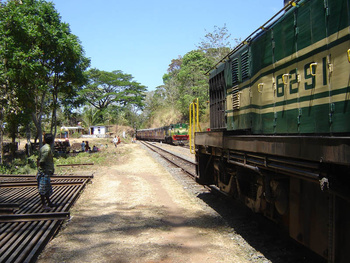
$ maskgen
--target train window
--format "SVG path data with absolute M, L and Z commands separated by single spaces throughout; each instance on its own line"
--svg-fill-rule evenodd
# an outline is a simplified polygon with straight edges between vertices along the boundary
M 241 71 L 242 81 L 249 77 L 249 55 L 248 50 L 243 53 L 242 52 L 241 59 Z

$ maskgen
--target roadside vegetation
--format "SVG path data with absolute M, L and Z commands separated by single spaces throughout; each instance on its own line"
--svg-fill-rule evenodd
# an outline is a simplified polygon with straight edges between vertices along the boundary
M 95 167 L 107 167 L 113 165 L 118 160 L 128 153 L 128 147 L 116 147 L 107 139 L 94 139 L 89 141 L 100 149 L 96 152 L 75 152 L 55 154 L 54 158 L 55 170 L 55 174 L 65 174 L 74 173 L 78 167 L 79 171 L 90 170 Z M 37 170 L 36 162 L 38 156 L 34 154 L 28 157 L 22 154 L 10 162 L 4 162 L 0 167 L 0 174 L 36 174 Z M 121 140 L 123 144 L 129 143 L 129 138 Z M 78 165 L 78 166 L 69 166 L 73 164 Z
M 116 148 L 111 144 L 107 144 L 100 145 L 96 143 L 99 147 L 100 151 L 91 153 L 86 152 L 82 152 L 75 154 L 63 155 L 54 159 L 55 165 L 55 174 L 65 174 L 74 173 L 77 169 L 80 171 L 85 171 L 83 170 L 90 171 L 97 168 L 96 167 L 100 168 L 104 167 L 108 167 L 112 165 L 123 156 L 128 152 L 127 148 L 122 147 Z M 83 164 L 77 168 L 73 166 L 68 166 L 71 164 Z M 67 166 L 58 166 L 60 165 L 69 165 Z

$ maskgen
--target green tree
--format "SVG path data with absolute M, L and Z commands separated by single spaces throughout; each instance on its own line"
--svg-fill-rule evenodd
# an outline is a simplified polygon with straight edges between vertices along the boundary
M 203 51 L 206 57 L 214 64 L 218 62 L 222 58 L 230 52 L 232 48 L 232 45 L 230 41 L 232 35 L 228 31 L 225 23 L 223 27 L 214 26 L 213 32 L 206 32 L 205 36 L 197 46 L 198 49 Z M 234 41 L 237 44 L 242 41 L 239 39 L 235 38 Z
M 167 73 L 163 75 L 163 81 L 164 85 L 159 86 L 153 91 L 148 92 L 145 101 L 145 105 L 146 105 L 142 114 L 140 117 L 140 123 L 139 127 L 143 127 L 158 126 L 167 125 L 171 124 L 174 120 L 173 118 L 169 118 L 169 114 L 175 113 L 176 117 L 180 115 L 177 109 L 178 107 L 177 103 L 180 97 L 179 88 L 180 85 L 177 78 L 177 74 L 181 68 L 182 61 L 182 57 L 178 55 L 178 58 L 171 61 L 168 68 Z M 176 118 L 175 122 L 179 121 Z
M 208 78 L 205 74 L 210 68 L 212 65 L 211 61 L 206 57 L 203 51 L 198 50 L 196 51 L 191 51 L 184 56 L 182 65 L 177 77 L 179 84 L 179 92 L 181 95 L 179 98 L 178 103 L 179 109 L 187 121 L 189 112 L 189 106 L 195 98 L 199 98 L 200 102 L 206 102 L 208 99 Z M 200 108 L 202 112 L 207 104 L 202 103 Z
M 91 62 L 84 55 L 84 51 L 77 37 L 69 33 L 69 29 L 68 25 L 62 23 L 60 28 L 61 32 L 61 39 L 58 41 L 56 49 L 55 60 L 52 64 L 49 71 L 50 81 L 50 92 L 52 96 L 52 111 L 51 132 L 56 133 L 57 121 L 56 117 L 57 109 L 60 107 L 64 107 L 65 116 L 73 114 L 72 113 L 71 109 L 81 106 L 84 101 L 78 98 L 78 93 L 87 82 L 87 77 L 84 73 Z
M 167 73 L 168 74 L 164 74 L 163 79 L 165 94 L 166 105 L 169 105 L 171 109 L 175 110 L 176 104 L 177 102 L 180 97 L 179 88 L 180 84 L 177 77 L 178 74 L 181 69 L 182 61 L 183 63 L 183 58 L 179 55 L 178 58 L 171 61 L 171 63 L 168 68 Z
M 167 105 L 166 102 L 167 104 L 166 90 L 164 89 L 164 85 L 156 87 L 156 90 L 153 90 L 146 93 L 145 101 L 145 105 L 141 118 L 143 119 L 144 125 L 142 126 L 149 127 L 153 122 L 154 118 L 158 116 L 159 115 L 161 111 L 167 111 L 169 107 L 169 106 L 172 107 L 172 105 Z M 164 123 L 164 125 L 171 124 L 169 123 Z
M 114 106 L 114 109 L 121 110 L 125 109 L 130 106 L 141 110 L 144 106 L 143 102 L 145 95 L 146 87 L 135 81 L 133 81 L 132 75 L 126 74 L 119 70 L 108 72 L 96 69 L 90 69 L 88 72 L 89 83 L 81 90 L 80 95 L 92 106 L 99 110 L 101 115 L 109 106 Z
M 83 126 L 85 127 L 89 127 L 97 124 L 98 122 L 98 120 L 99 110 L 91 106 L 85 106 L 83 110 L 82 118 Z
M 74 89 L 84 82 L 83 72 L 90 62 L 84 57 L 83 50 L 76 36 L 72 35 L 67 24 L 61 22 L 60 17 L 52 4 L 41 0 L 27 0 L 17 1 L 11 0 L 1 5 L 0 12 L 0 56 L 1 60 L 0 71 L 4 76 L 6 89 L 10 90 L 18 100 L 18 105 L 23 112 L 31 116 L 36 127 L 40 145 L 42 136 L 42 118 L 44 114 L 52 117 L 51 132 L 56 126 L 56 110 L 59 106 L 59 94 L 66 94 L 62 98 L 75 94 Z

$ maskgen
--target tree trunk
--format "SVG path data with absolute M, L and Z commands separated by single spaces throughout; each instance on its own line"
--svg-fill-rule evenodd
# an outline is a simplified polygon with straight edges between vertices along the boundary
M 32 152 L 31 145 L 30 137 L 31 138 L 30 128 L 30 124 L 28 123 L 26 126 L 26 133 L 27 139 L 26 146 L 27 144 L 26 152 L 27 150 L 26 154 L 29 156 L 31 156 Z
M 40 109 L 38 113 L 34 112 L 32 112 L 32 118 L 37 130 L 37 134 L 39 141 L 39 149 L 41 148 L 43 144 L 42 135 L 42 126 L 41 128 L 42 123 L 42 119 L 45 96 L 46 96 L 46 91 L 44 91 L 42 96 L 40 105 Z
M 0 109 L 0 164 L 3 164 L 3 109 Z
M 57 104 L 58 94 L 57 87 L 55 87 L 53 93 L 53 107 L 52 111 L 51 128 L 51 132 L 53 135 L 53 141 L 55 140 L 57 132 Z
M 39 149 L 41 148 L 43 143 L 42 139 L 42 135 L 41 118 L 41 113 L 39 117 L 38 115 L 38 119 L 36 118 L 35 113 L 32 113 L 32 117 L 36 127 L 37 131 L 37 137 L 39 140 Z
M 12 161 L 15 157 L 16 147 L 16 140 L 17 128 L 17 123 L 11 118 L 11 130 L 10 135 L 12 140 L 11 141 L 11 142 L 9 150 L 10 152 L 10 157 Z

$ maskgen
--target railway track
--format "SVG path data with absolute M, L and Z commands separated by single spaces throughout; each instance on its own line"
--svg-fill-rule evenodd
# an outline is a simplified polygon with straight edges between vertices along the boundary
M 149 142 L 138 141 L 165 159 L 183 170 L 188 176 L 181 178 L 181 183 L 198 198 L 203 200 L 206 204 L 218 213 L 227 223 L 232 228 L 231 239 L 235 242 L 242 244 L 248 243 L 251 250 L 252 262 L 264 262 L 283 263 L 288 262 L 292 263 L 296 262 L 309 263 L 325 263 L 325 260 L 299 244 L 290 238 L 284 230 L 279 228 L 272 222 L 261 215 L 254 213 L 248 208 L 219 191 L 218 187 L 212 186 L 206 186 L 198 185 L 195 181 L 196 176 L 195 171 L 195 162 L 191 161 L 177 154 Z M 262 253 L 266 258 L 262 257 Z M 188 163 L 185 165 L 182 163 Z
M 196 176 L 196 162 L 186 157 L 182 156 L 178 153 L 173 152 L 165 149 L 160 146 L 158 146 L 154 143 L 147 142 L 143 141 L 138 141 L 142 144 L 149 149 L 158 154 L 168 162 L 169 162 L 173 165 L 181 170 L 186 176 L 181 176 L 181 181 L 185 183 L 185 187 L 192 190 L 193 193 L 199 194 L 204 193 L 208 193 L 212 191 L 211 187 L 201 185 L 197 184 L 195 180 Z
M 206 185 L 200 185 L 195 182 L 196 178 L 197 178 L 196 171 L 196 162 L 189 159 L 177 153 L 169 151 L 152 143 L 144 141 L 140 141 L 141 143 L 153 151 L 159 154 L 165 159 L 174 165 L 179 168 L 191 178 L 191 181 L 188 181 L 188 184 L 192 186 L 195 185 L 201 188 L 206 190 L 203 191 L 208 192 L 210 192 L 216 195 L 224 197 L 227 197 L 225 193 L 221 192 L 220 189 L 213 185 L 208 186 Z
M 141 141 L 141 143 L 153 151 L 158 153 L 164 158 L 170 162 L 174 165 L 180 168 L 187 174 L 192 178 L 195 179 L 196 177 L 196 172 L 195 168 L 196 162 L 193 161 L 187 158 L 173 152 L 171 152 L 163 148 L 151 143 L 143 141 Z
M 63 176 L 52 176 L 52 180 L 53 194 L 50 199 L 56 205 L 49 212 L 42 209 L 40 198 L 38 193 L 35 175 L 0 175 L 0 262 L 35 262 L 38 256 L 46 245 L 57 232 L 64 221 L 70 218 L 69 210 L 78 198 L 85 187 L 91 180 L 94 176 L 81 176 L 77 175 Z

